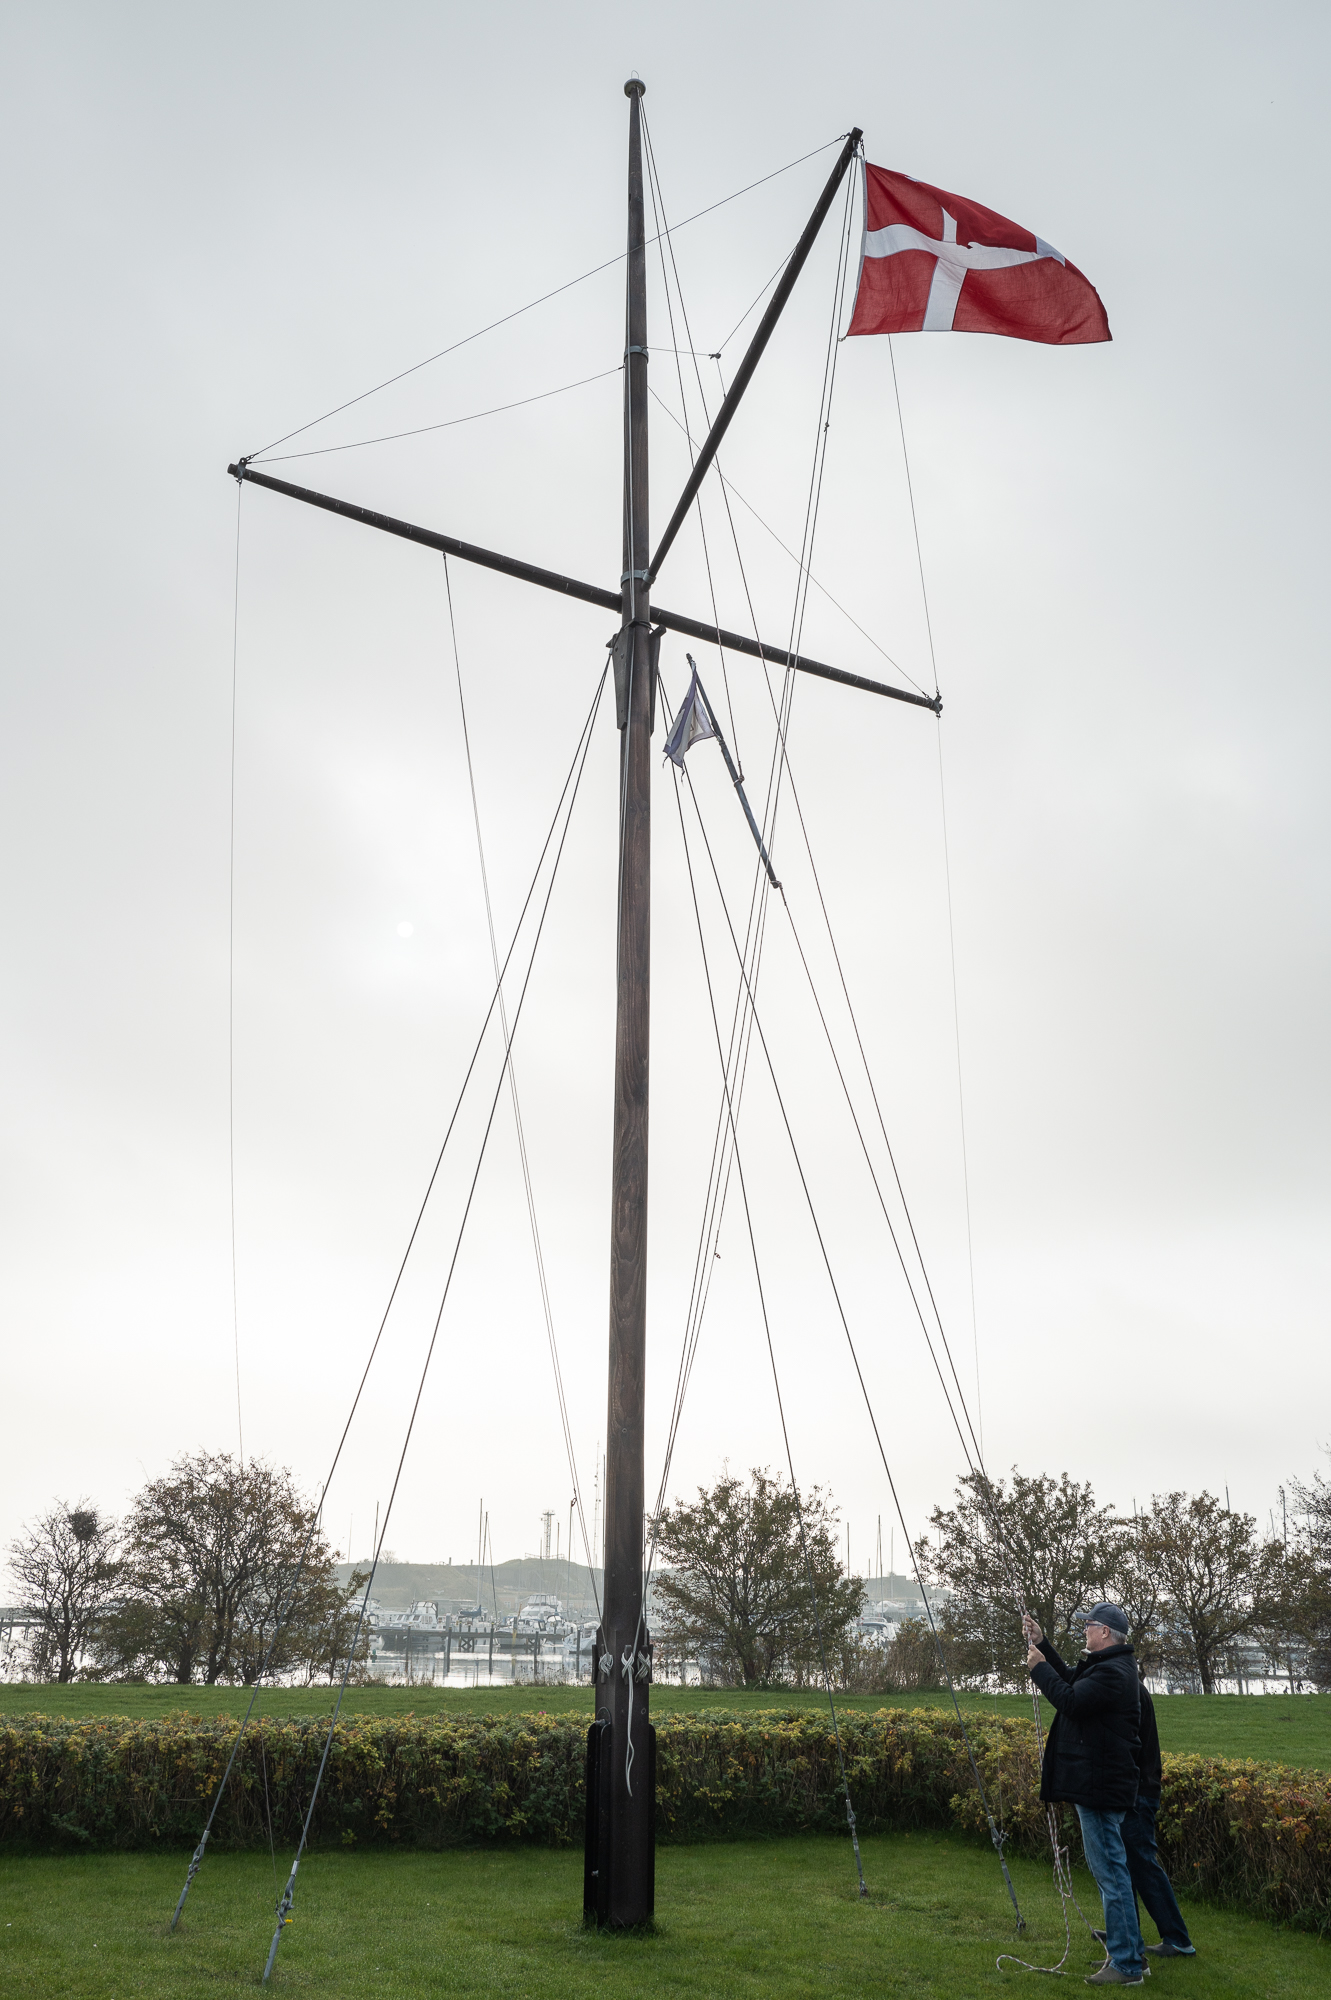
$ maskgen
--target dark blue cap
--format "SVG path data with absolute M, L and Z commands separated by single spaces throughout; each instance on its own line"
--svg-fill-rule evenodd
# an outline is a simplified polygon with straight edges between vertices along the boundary
M 1080 1616 L 1080 1622 L 1084 1624 L 1097 1623 L 1105 1626 L 1126 1638 L 1130 1629 L 1130 1621 L 1122 1608 L 1110 1602 L 1100 1602 Z

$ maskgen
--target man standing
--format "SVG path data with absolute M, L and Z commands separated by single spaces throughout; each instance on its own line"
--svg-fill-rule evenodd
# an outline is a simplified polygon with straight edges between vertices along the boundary
M 1125 1816 L 1135 1805 L 1138 1789 L 1140 1686 L 1125 1612 L 1115 1604 L 1099 1603 L 1085 1616 L 1084 1657 L 1069 1669 L 1028 1612 L 1023 1618 L 1031 1678 L 1056 1710 L 1045 1747 L 1040 1797 L 1045 1803 L 1069 1802 L 1077 1809 L 1087 1861 L 1101 1894 L 1104 1909 L 1106 1964 L 1086 1981 L 1098 1985 L 1142 1985 L 1146 1962 L 1122 1831 Z
M 1162 1783 L 1162 1763 L 1153 1701 L 1147 1687 L 1140 1685 L 1140 1749 L 1138 1755 L 1139 1788 L 1135 1806 L 1125 1814 L 1121 1829 L 1133 1889 L 1160 1932 L 1160 1943 L 1146 1946 L 1146 1951 L 1156 1957 L 1192 1956 L 1196 1953 L 1167 1874 L 1158 1856 L 1156 1826 Z

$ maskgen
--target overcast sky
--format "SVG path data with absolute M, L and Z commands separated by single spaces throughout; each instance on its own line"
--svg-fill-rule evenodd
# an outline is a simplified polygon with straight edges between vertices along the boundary
M 964 5 L 378 6 L 81 7 L 54 3 L 4 12 L 4 1128 L 4 1539 L 56 1494 L 117 1508 L 182 1450 L 237 1448 L 228 1099 L 232 647 L 238 501 L 226 465 L 623 251 L 627 74 L 638 69 L 671 223 L 816 150 L 816 156 L 680 231 L 674 249 L 695 346 L 734 369 L 753 321 L 726 339 L 796 238 L 848 127 L 862 125 L 869 159 L 989 204 L 1058 245 L 1100 288 L 1114 344 L 1062 350 L 956 334 L 894 342 L 944 717 L 803 680 L 788 745 L 815 858 L 919 1238 L 993 1467 L 1072 1472 L 1124 1508 L 1160 1489 L 1210 1487 L 1261 1518 L 1328 1443 L 1328 1022 L 1326 9 L 1305 5 Z M 319 1486 L 363 1363 L 492 990 L 441 561 L 428 553 L 250 488 L 240 509 L 235 745 L 234 1126 L 236 1311 L 244 1442 Z M 613 587 L 618 577 L 623 264 L 616 264 L 278 448 L 306 452 L 454 419 L 599 376 L 547 401 L 407 440 L 290 460 L 284 476 Z M 514 1046 L 579 1471 L 588 1495 L 604 1430 L 617 742 L 603 706 Z M 542 1508 L 566 1520 L 570 1492 L 509 1108 L 500 1105 L 388 1540 L 402 1556 L 466 1559 L 483 1497 L 499 1558 L 535 1548 Z M 759 1005 L 911 1530 L 950 1492 L 960 1457 L 780 913 L 773 912 Z M 604 659 L 607 616 L 454 564 L 450 575 L 497 928 L 509 937 Z M 841 347 L 813 572 L 865 632 L 814 591 L 803 643 L 853 672 L 933 683 L 886 340 Z M 656 1488 L 719 1090 L 670 770 L 656 759 L 648 1491 Z M 863 1568 L 891 1503 L 765 1070 L 755 1057 L 740 1132 L 798 1476 L 832 1486 Z M 715 492 L 706 515 L 722 621 L 748 624 L 740 560 L 766 637 L 786 641 L 800 539 L 837 252 L 828 226 L 725 446 L 740 559 Z M 501 1060 L 489 1041 L 328 1506 L 333 1541 L 361 1555 L 388 1487 Z M 741 1210 L 732 1200 L 671 1478 L 672 1494 L 783 1452 Z M 744 908 L 753 852 L 714 747 L 689 760 L 728 898 Z M 727 663 L 739 753 L 760 795 L 773 721 L 757 663 Z M 810 867 L 787 817 L 777 858 L 823 996 L 835 997 Z M 706 617 L 710 599 L 695 521 L 662 572 L 660 601 Z M 688 468 L 681 433 L 652 405 L 652 512 L 663 523 Z M 973 1342 L 939 748 L 946 799 L 973 1247 Z M 659 263 L 651 266 L 652 386 L 680 407 Z M 707 880 L 710 961 L 726 1005 L 735 969 Z M 667 639 L 662 675 L 678 700 L 685 647 Z

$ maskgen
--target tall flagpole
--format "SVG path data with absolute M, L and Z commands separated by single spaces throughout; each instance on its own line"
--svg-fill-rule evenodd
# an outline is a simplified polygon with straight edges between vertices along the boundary
M 654 1735 L 649 1722 L 650 1643 L 643 1602 L 650 953 L 650 752 L 653 715 L 649 604 L 647 357 L 645 224 L 641 148 L 641 100 L 646 86 L 636 76 L 624 86 L 630 100 L 624 462 L 623 623 L 615 660 L 621 752 L 617 1009 L 612 1187 L 604 1596 L 595 1665 L 596 1719 L 589 1734 L 585 1913 L 599 1923 L 623 1928 L 651 1921 L 654 1904 Z

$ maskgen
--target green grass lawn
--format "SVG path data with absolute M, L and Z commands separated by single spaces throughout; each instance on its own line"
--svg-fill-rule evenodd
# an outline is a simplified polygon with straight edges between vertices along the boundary
M 1162 1746 L 1167 1750 L 1273 1761 L 1310 1768 L 1331 1769 L 1331 1695 L 1205 1696 L 1178 1695 L 1156 1698 Z M 0 1714 L 126 1715 L 152 1719 L 183 1709 L 207 1717 L 242 1714 L 249 1697 L 246 1689 L 78 1684 L 63 1688 L 48 1685 L 0 1684 Z M 438 1690 L 427 1688 L 349 1688 L 342 1712 L 355 1715 L 520 1713 L 534 1711 L 592 1714 L 589 1688 L 569 1687 Z M 659 1713 L 825 1706 L 825 1698 L 807 1691 L 706 1691 L 661 1685 L 652 1690 L 653 1709 Z M 328 1688 L 263 1690 L 260 1710 L 270 1715 L 328 1714 L 332 1702 Z M 887 1706 L 937 1706 L 948 1698 L 931 1695 L 838 1696 L 839 1707 L 871 1711 Z M 1029 1697 L 961 1695 L 964 1712 L 1030 1715 Z
M 944 1835 L 870 1837 L 863 1846 L 869 1901 L 858 1901 L 849 1845 L 831 1837 L 665 1849 L 658 1854 L 656 1936 L 614 1938 L 581 1929 L 581 1854 L 534 1849 L 396 1855 L 316 1853 L 307 1859 L 270 1991 L 325 1996 L 510 1994 L 524 1996 L 747 1996 L 905 1994 L 951 2000 L 1029 1986 L 1020 1969 L 995 1970 L 995 1956 L 1017 1942 L 1001 1876 L 990 1851 Z M 118 2000 L 129 1995 L 176 2000 L 256 1988 L 271 1934 L 275 1879 L 268 1856 L 214 1855 L 204 1864 L 177 1934 L 166 1930 L 188 1857 L 157 1854 L 0 1861 L 0 1990 L 8 2000 Z M 1185 1909 L 1200 1955 L 1159 1965 L 1150 1984 L 1153 1994 L 1321 2000 L 1331 1979 L 1331 1947 L 1315 1938 L 1190 1903 Z M 1063 1925 L 1047 1868 L 1018 1860 L 1012 1870 L 1029 1925 L 1022 1956 L 1051 1966 L 1064 1951 Z M 1079 1923 L 1067 1969 L 1076 1977 L 1094 1968 L 1099 1955 Z M 1078 1895 L 1089 1914 L 1096 1907 L 1088 1877 L 1079 1877 Z

